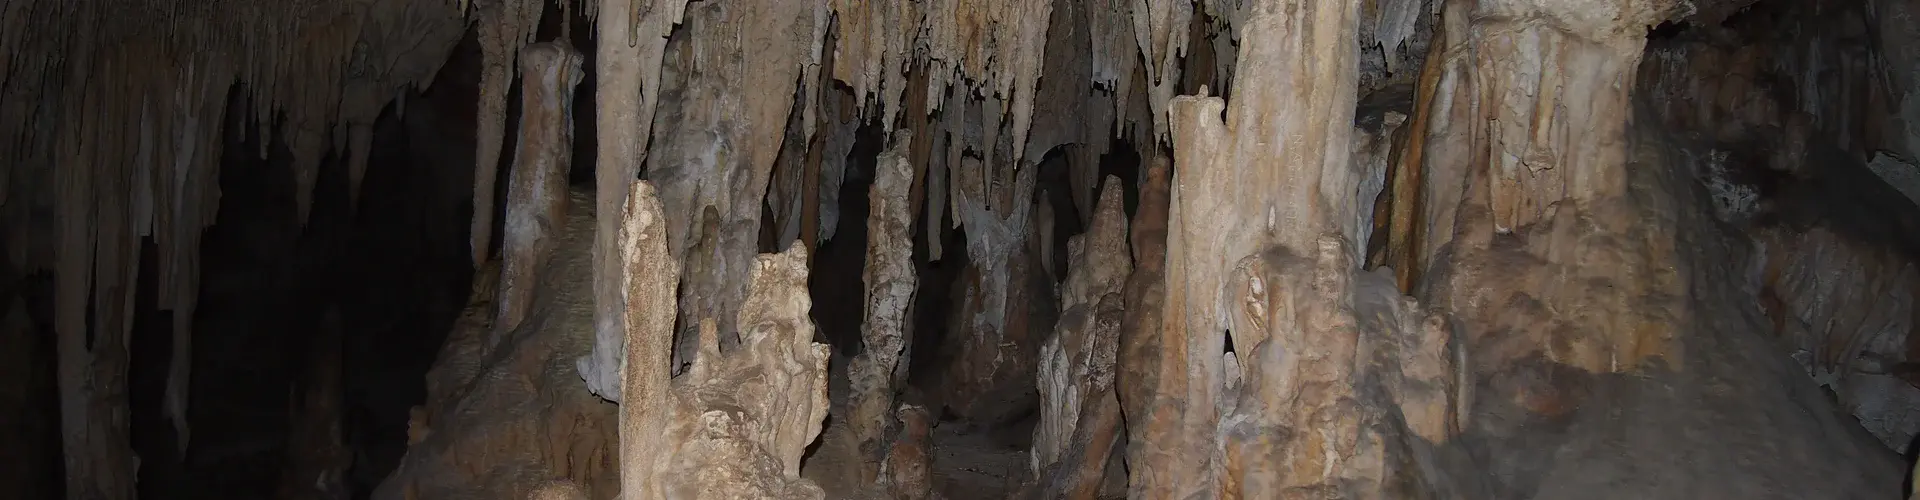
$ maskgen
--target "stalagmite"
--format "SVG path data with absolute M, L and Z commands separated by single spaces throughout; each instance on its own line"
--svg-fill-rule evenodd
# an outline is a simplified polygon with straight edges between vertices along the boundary
M 661 62 L 670 32 L 681 20 L 687 0 L 600 0 L 589 7 L 588 12 L 629 13 L 633 16 L 603 15 L 597 16 L 596 83 L 596 133 L 604 139 L 597 141 L 595 169 L 597 229 L 594 250 L 595 341 L 592 356 L 581 361 L 580 371 L 591 392 L 613 402 L 621 401 L 619 377 L 625 328 L 621 287 L 616 280 L 622 269 L 615 237 L 619 230 L 629 186 L 637 177 L 645 161 L 658 98 Z
M 482 0 L 476 6 L 476 26 L 482 49 L 483 66 L 481 75 L 474 177 L 474 208 L 471 230 L 471 249 L 474 265 L 482 264 L 490 257 L 495 209 L 494 205 L 499 159 L 505 138 L 506 112 L 516 56 L 524 45 L 530 43 L 540 23 L 546 2 L 533 0 Z
M 894 372 L 902 361 L 907 324 L 906 310 L 916 293 L 917 277 L 912 260 L 912 206 L 907 202 L 914 172 L 907 158 L 913 132 L 903 129 L 895 132 L 892 147 L 878 157 L 869 198 L 872 207 L 869 213 L 865 267 L 864 272 L 866 316 L 861 328 L 863 349 L 849 367 L 851 409 L 848 421 L 854 438 L 867 462 L 862 464 L 863 481 L 874 481 L 887 444 L 884 440 L 892 421 L 889 415 L 895 404 Z
M 1129 494 L 1136 498 L 1235 498 L 1250 495 L 1380 498 L 1389 478 L 1406 472 L 1388 448 L 1404 441 L 1400 421 L 1426 422 L 1436 400 L 1443 417 L 1454 402 L 1449 384 L 1455 372 L 1444 319 L 1407 305 L 1383 276 L 1360 272 L 1352 220 L 1373 201 L 1359 199 L 1365 168 L 1353 165 L 1349 139 L 1355 100 L 1354 46 L 1359 10 L 1356 4 L 1285 4 L 1253 5 L 1237 27 L 1241 42 L 1231 106 L 1216 97 L 1179 97 L 1171 103 L 1177 185 L 1170 205 L 1163 331 L 1155 350 L 1128 347 L 1124 361 L 1145 362 L 1146 377 L 1122 377 L 1154 384 L 1147 401 L 1128 404 L 1146 410 L 1139 420 L 1130 418 L 1134 477 Z M 1418 424 L 1414 433 L 1431 440 L 1448 437 Z
M 1128 228 L 1123 211 L 1119 179 L 1108 176 L 1091 229 L 1069 241 L 1069 275 L 1061 290 L 1062 314 L 1053 337 L 1041 346 L 1039 367 L 1040 421 L 1036 428 L 1029 466 L 1036 475 L 1062 458 L 1071 447 L 1090 445 L 1069 440 L 1082 422 L 1083 409 L 1105 403 L 1096 400 L 1111 397 L 1120 331 L 1123 286 L 1133 270 L 1127 238 Z M 1085 457 L 1103 467 L 1106 463 L 1106 455 Z M 1107 434 L 1100 439 L 1112 439 L 1115 434 Z
M 565 480 L 550 481 L 544 484 L 527 497 L 530 500 L 588 500 L 592 497 L 575 483 Z
M 924 500 L 932 496 L 931 459 L 933 453 L 930 433 L 933 418 L 927 409 L 913 404 L 902 404 L 895 413 L 900 428 L 887 452 L 880 473 L 881 479 L 890 498 L 902 500 Z
M 662 446 L 655 435 L 667 426 L 668 408 L 659 403 L 669 401 L 669 367 L 680 267 L 667 250 L 667 223 L 651 183 L 634 182 L 626 199 L 618 241 L 622 268 L 618 280 L 624 318 L 624 363 L 617 364 L 622 393 L 634 404 L 620 404 L 619 423 L 621 485 L 624 498 L 652 498 L 642 491 L 657 486 L 658 466 L 646 455 Z M 588 360 L 582 359 L 582 373 L 588 373 Z M 603 345 L 596 341 L 596 354 Z
M 1168 480 L 1143 466 L 1151 455 L 1144 443 L 1150 434 L 1162 432 L 1152 428 L 1151 421 L 1170 422 L 1179 410 L 1175 405 L 1157 404 L 1162 378 L 1183 375 L 1182 370 L 1167 365 L 1183 363 L 1184 359 L 1166 353 L 1178 353 L 1182 346 L 1167 341 L 1160 333 L 1167 294 L 1166 271 L 1168 264 L 1171 161 L 1163 152 L 1150 157 L 1142 170 L 1144 181 L 1140 184 L 1138 207 L 1130 226 L 1129 240 L 1134 259 L 1134 271 L 1128 276 L 1123 293 L 1125 307 L 1116 359 L 1115 389 L 1128 421 L 1126 430 L 1129 444 L 1125 450 L 1127 464 L 1137 464 L 1128 468 L 1130 495 L 1156 482 L 1164 483 Z
M 811 305 L 806 290 L 806 251 L 797 244 L 781 254 L 761 255 L 754 264 L 749 295 L 741 308 L 739 324 L 754 326 L 743 333 L 741 347 L 721 354 L 713 321 L 702 321 L 699 340 L 702 352 L 686 375 L 669 383 L 666 372 L 667 328 L 649 326 L 647 331 L 630 331 L 628 359 L 652 358 L 628 364 L 624 383 L 633 403 L 622 404 L 621 435 L 622 499 L 694 498 L 767 499 L 824 498 L 818 486 L 798 476 L 802 455 L 821 430 L 828 408 L 826 389 L 828 346 L 811 343 L 813 324 L 807 315 Z M 645 295 L 648 302 L 672 301 L 658 285 L 661 272 L 637 270 L 624 278 L 632 287 L 629 296 Z M 623 236 L 623 248 L 631 251 L 644 242 L 630 232 Z M 629 266 L 651 265 L 629 252 Z M 657 255 L 659 245 L 648 240 L 646 254 Z M 659 216 L 658 206 L 644 211 Z M 641 320 L 630 315 L 629 325 Z
M 531 306 L 539 271 L 551 255 L 564 221 L 567 198 L 566 188 L 572 153 L 572 117 L 573 90 L 583 78 L 583 57 L 564 42 L 533 44 L 520 52 L 523 95 L 519 140 L 509 186 L 503 246 L 498 317 L 493 326 L 492 343 L 496 343 L 509 331 L 519 326 Z

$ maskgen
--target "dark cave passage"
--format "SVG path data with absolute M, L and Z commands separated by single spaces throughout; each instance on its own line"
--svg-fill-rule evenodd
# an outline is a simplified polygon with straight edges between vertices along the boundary
M 202 291 L 194 325 L 191 405 L 192 440 L 182 457 L 162 405 L 170 347 L 170 313 L 153 310 L 151 273 L 143 273 L 130 376 L 135 451 L 144 458 L 139 484 L 141 498 L 274 498 L 292 494 L 286 487 L 345 487 L 350 498 L 365 498 L 399 463 L 408 446 L 410 410 L 425 400 L 424 378 L 468 297 L 473 268 L 468 259 L 480 48 L 470 30 L 428 89 L 408 93 L 384 110 L 377 123 L 357 206 L 349 202 L 346 160 L 335 153 L 322 162 L 309 221 L 303 226 L 295 219 L 290 151 L 274 136 L 261 138 L 257 126 L 230 127 L 220 178 L 221 202 L 217 223 L 204 234 Z M 590 113 L 576 118 L 574 180 L 591 182 L 593 138 Z M 512 164 L 520 102 L 517 76 L 511 93 L 500 169 Z M 300 471 L 349 464 L 345 477 L 299 478 Z M 549 12 L 542 37 L 557 37 L 561 16 Z M 585 30 L 574 30 L 576 46 L 592 47 Z M 579 92 L 575 106 L 591 106 L 593 92 Z M 271 141 L 267 159 L 258 157 L 261 140 Z M 244 112 L 245 106 L 229 105 L 229 113 Z M 495 199 L 505 200 L 506 181 Z M 226 123 L 245 124 L 237 115 Z
M 154 311 L 146 300 L 136 325 L 132 381 L 135 449 L 142 457 L 141 498 L 264 498 L 279 495 L 304 460 L 351 461 L 349 477 L 324 479 L 361 497 L 390 472 L 405 449 L 408 409 L 425 398 L 422 380 L 456 314 L 463 307 L 472 270 L 465 257 L 470 198 L 473 112 L 477 52 L 470 42 L 448 64 L 435 87 L 408 97 L 404 114 L 391 105 L 377 123 L 357 208 L 349 204 L 345 159 L 334 155 L 324 162 L 316 184 L 312 213 L 304 227 L 296 220 L 290 152 L 273 137 L 263 138 L 251 126 L 228 142 L 222 167 L 220 213 L 203 240 L 203 284 L 194 326 L 190 420 L 193 434 L 185 456 L 180 455 L 171 425 L 161 416 L 171 333 L 170 313 Z M 341 450 L 305 449 L 336 439 Z M 257 156 L 262 139 L 272 141 L 267 159 Z
M 981 263 L 970 262 L 966 230 L 955 225 L 956 214 L 942 209 L 942 218 L 930 226 L 925 212 L 932 200 L 921 199 L 912 216 L 912 261 L 917 278 L 913 299 L 906 312 L 908 341 L 900 361 L 906 365 L 896 397 L 904 403 L 928 407 L 939 421 L 932 433 L 931 449 L 945 458 L 937 462 L 945 489 L 964 488 L 967 483 L 980 482 L 980 495 L 1002 490 L 998 483 L 1024 476 L 1028 452 L 1039 415 L 1032 371 L 1040 360 L 1032 356 L 1011 362 L 1024 377 L 1008 380 L 997 401 L 967 416 L 943 405 L 944 394 L 951 391 L 956 364 L 970 361 L 955 356 L 954 342 L 963 342 L 965 296 L 971 291 L 969 280 L 979 280 Z M 877 157 L 883 153 L 885 136 L 876 124 L 863 125 L 848 157 L 838 199 L 838 227 L 813 254 L 809 285 L 817 340 L 833 347 L 828 392 L 837 409 L 848 403 L 848 363 L 863 350 L 862 324 L 866 317 L 864 270 L 867 255 L 870 196 Z M 1053 335 L 1059 287 L 1068 274 L 1068 240 L 1086 232 L 1085 215 L 1077 212 L 1068 175 L 1068 149 L 1082 145 L 1056 147 L 1041 157 L 1028 160 L 1038 179 L 1030 198 L 1016 202 L 1037 206 L 1047 203 L 1052 209 L 1033 211 L 1033 227 L 1050 226 L 1051 239 L 1043 243 L 1040 230 L 1034 229 L 1021 239 L 1014 258 L 1032 261 L 1013 286 L 1028 286 L 1028 305 L 1019 309 L 1021 342 L 1037 346 Z M 1108 181 L 1119 180 L 1126 214 L 1130 219 L 1138 203 L 1138 184 L 1143 168 L 1135 146 L 1123 138 L 1114 138 L 1098 161 L 1099 178 L 1092 187 L 1096 196 Z M 844 457 L 818 450 L 834 440 L 833 428 L 843 426 L 842 413 L 835 413 L 822 440 L 809 449 L 807 468 L 838 470 Z M 761 249 L 768 252 L 778 246 L 767 238 L 778 231 L 769 224 L 762 231 Z M 932 261 L 928 241 L 937 239 L 944 248 L 942 259 Z M 1054 260 L 1051 268 L 1042 267 L 1045 256 Z M 815 472 L 830 477 L 834 472 Z

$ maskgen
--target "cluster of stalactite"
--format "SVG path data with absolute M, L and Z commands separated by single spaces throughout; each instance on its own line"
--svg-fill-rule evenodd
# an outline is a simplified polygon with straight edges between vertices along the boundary
M 151 238 L 157 250 L 158 307 L 173 311 L 174 349 L 164 405 L 182 450 L 190 443 L 187 410 L 192 324 L 199 287 L 201 233 L 215 221 L 223 137 L 258 126 L 264 157 L 269 143 L 283 144 L 293 152 L 299 214 L 303 222 L 311 207 L 313 183 L 324 158 L 347 158 L 355 190 L 364 173 L 374 119 L 408 86 L 426 86 L 464 29 L 460 6 L 449 2 L 235 2 L 168 0 L 126 1 L 9 1 L 0 12 L 0 174 L 0 215 L 7 223 L 7 259 L 28 272 L 52 270 L 56 277 L 56 327 L 59 333 L 61 411 L 66 423 L 67 489 L 76 498 L 121 498 L 130 496 L 137 462 L 127 445 L 126 352 L 143 238 Z

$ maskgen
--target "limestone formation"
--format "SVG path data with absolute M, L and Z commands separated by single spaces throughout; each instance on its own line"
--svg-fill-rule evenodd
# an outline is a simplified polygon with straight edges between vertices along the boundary
M 1168 291 L 1167 277 L 1172 172 L 1166 154 L 1157 154 L 1149 160 L 1139 194 L 1139 206 L 1131 223 L 1130 245 L 1133 249 L 1134 269 L 1124 286 L 1124 304 L 1128 305 L 1123 316 L 1116 363 L 1115 391 L 1127 419 L 1126 432 L 1129 445 L 1125 448 L 1126 463 L 1144 465 L 1151 457 L 1149 448 L 1144 445 L 1151 436 L 1163 432 L 1146 423 L 1153 420 L 1166 422 L 1178 417 L 1173 406 L 1159 404 L 1162 379 L 1182 376 L 1181 358 L 1163 354 L 1178 349 L 1161 331 Z M 1144 488 L 1152 474 L 1140 465 L 1128 469 L 1130 488 Z
M 663 345 L 658 328 L 630 333 L 625 393 L 635 402 L 658 400 L 658 404 L 622 404 L 621 429 L 622 499 L 703 498 L 825 498 L 819 487 L 798 475 L 802 456 L 819 433 L 828 410 L 826 391 L 828 346 L 812 343 L 813 324 L 806 314 L 811 305 L 806 290 L 806 251 L 796 244 L 784 253 L 759 256 L 753 267 L 751 290 L 741 310 L 739 324 L 750 325 L 737 349 L 722 354 L 713 321 L 702 322 L 700 338 L 701 354 L 689 370 L 657 399 L 641 399 L 642 395 L 660 394 L 659 386 L 667 385 Z M 630 250 L 641 243 L 637 237 L 625 236 L 623 247 Z M 646 265 L 628 254 L 629 265 Z
M 598 141 L 595 160 L 596 213 L 600 214 L 595 231 L 593 284 L 595 341 L 592 360 L 580 369 L 591 392 L 610 401 L 620 402 L 621 343 L 625 333 L 622 292 L 617 278 L 622 272 L 615 238 L 620 229 L 629 185 L 637 178 L 645 161 L 659 97 L 662 62 L 669 32 L 681 21 L 687 0 L 599 0 L 586 3 L 588 12 L 616 13 L 597 17 L 598 44 L 595 51 L 596 105 L 595 127 L 599 136 L 625 139 Z
M 1090 409 L 1111 399 L 1123 308 L 1122 288 L 1133 268 L 1126 239 L 1127 227 L 1123 211 L 1119 178 L 1107 177 L 1092 228 L 1069 241 L 1070 273 L 1062 289 L 1062 314 L 1053 336 L 1041 347 L 1038 374 L 1040 401 L 1040 421 L 1035 430 L 1031 466 L 1035 474 L 1061 460 L 1070 448 L 1091 445 L 1071 440 Z M 1115 429 L 1107 429 L 1107 434 L 1096 436 L 1110 449 Z M 1105 467 L 1107 455 L 1085 457 L 1097 467 Z M 1118 413 L 1117 403 L 1110 409 Z
M 486 269 L 477 272 L 473 294 L 427 378 L 428 396 L 410 427 L 415 439 L 395 471 L 378 486 L 372 499 L 441 498 L 525 498 L 547 481 L 566 478 L 601 499 L 619 490 L 617 409 L 589 391 L 581 381 L 580 361 L 597 347 L 593 319 L 595 301 L 591 290 L 592 246 L 596 216 L 589 192 L 574 189 L 555 250 L 542 272 L 531 311 L 521 327 L 508 331 L 497 345 L 487 343 L 497 311 L 493 297 L 496 288 Z
M 851 407 L 848 422 L 863 454 L 873 461 L 864 471 L 867 482 L 877 479 L 877 468 L 886 446 L 885 437 L 898 388 L 894 384 L 894 374 L 904 355 L 906 310 L 913 299 L 918 284 L 912 260 L 912 212 L 907 200 L 913 173 L 905 157 L 912 140 L 910 131 L 900 131 L 893 141 L 893 147 L 879 157 L 870 196 L 866 265 L 864 270 L 866 317 L 861 327 L 863 351 L 853 359 L 849 370 Z
M 1351 162 L 1360 172 L 1359 188 L 1356 194 L 1355 216 L 1341 230 L 1346 234 L 1354 234 L 1357 257 L 1363 261 L 1367 261 L 1379 223 L 1390 220 L 1389 214 L 1379 213 L 1380 201 L 1386 189 L 1395 149 L 1395 137 L 1407 116 L 1397 111 L 1387 110 L 1375 115 L 1358 117 L 1362 125 L 1356 127 L 1353 134 Z M 1381 240 L 1386 240 L 1388 235 L 1382 234 Z M 1390 198 L 1394 193 L 1386 193 Z
M 504 331 L 518 327 L 531 305 L 539 270 L 551 255 L 567 208 L 566 186 L 572 153 L 572 92 L 583 77 L 581 56 L 564 42 L 535 44 L 520 51 L 523 94 L 520 137 L 509 182 L 502 256 L 500 303 L 490 342 L 497 343 Z
M 656 403 L 669 399 L 669 377 L 676 301 L 675 294 L 680 278 L 680 264 L 668 253 L 667 224 L 652 185 L 646 182 L 634 182 L 626 198 L 617 246 L 622 264 L 617 297 L 623 301 L 620 309 L 624 315 L 620 322 L 627 328 L 619 342 L 609 346 L 603 337 L 595 337 L 595 357 L 580 360 L 580 372 L 590 380 L 616 367 L 622 393 L 636 404 L 620 404 L 618 418 L 619 434 L 620 482 L 623 497 L 646 498 L 642 489 L 652 487 L 658 470 L 650 467 L 646 453 L 657 450 L 653 436 L 669 424 L 665 408 Z M 611 363 L 602 353 L 611 350 L 620 353 L 620 363 Z
M 474 209 L 470 233 L 473 261 L 476 265 L 486 262 L 490 256 L 495 210 L 493 203 L 500 156 L 505 137 L 507 103 L 513 80 L 516 56 L 522 48 L 532 42 L 544 12 L 545 2 L 537 0 L 482 0 L 475 5 L 476 30 L 482 47 L 483 67 L 480 80 L 479 110 L 474 172 Z M 529 64 L 522 62 L 519 66 L 523 75 L 522 82 L 526 86 Z M 570 95 L 572 84 L 563 89 L 553 90 Z M 521 162 L 517 157 L 514 162 L 517 171 Z M 530 95 L 522 103 L 534 103 Z M 528 136 L 528 131 L 522 129 L 522 137 Z M 563 97 L 559 102 L 568 103 Z
M 1427 227 L 1413 262 L 1398 264 L 1449 274 L 1434 277 L 1427 295 L 1473 325 L 1512 324 L 1525 308 L 1560 311 L 1519 337 L 1495 337 L 1483 330 L 1470 339 L 1485 366 L 1501 366 L 1534 353 L 1596 374 L 1631 370 L 1652 357 L 1678 364 L 1684 354 L 1673 340 L 1675 324 L 1686 314 L 1671 298 L 1682 292 L 1676 275 L 1660 270 L 1674 258 L 1672 247 L 1649 235 L 1669 234 L 1650 213 L 1627 200 L 1627 126 L 1631 87 L 1614 81 L 1631 81 L 1645 40 L 1642 27 L 1673 16 L 1680 7 L 1660 2 L 1587 11 L 1568 5 L 1474 5 L 1459 2 L 1446 4 L 1445 44 L 1465 52 L 1424 77 L 1439 89 L 1425 126 L 1420 174 L 1427 182 L 1416 223 Z M 1530 12 L 1548 22 L 1504 25 L 1491 21 L 1466 24 L 1469 15 Z M 1496 280 L 1511 284 L 1514 275 L 1562 276 L 1500 287 L 1492 298 L 1477 290 Z M 1528 242 L 1523 250 L 1493 242 L 1509 237 Z M 1435 260 L 1444 247 L 1451 253 L 1451 266 L 1437 266 Z M 1603 22 L 1594 17 L 1604 11 L 1616 16 Z
M 1009 392 L 1030 392 L 1041 332 L 1036 325 L 1035 307 L 1050 306 L 1053 298 L 1035 296 L 1049 292 L 1033 283 L 1040 276 L 1031 243 L 1037 236 L 1032 220 L 1036 167 L 992 169 L 972 157 L 964 157 L 955 174 L 956 220 L 963 221 L 967 231 L 967 272 L 960 282 L 949 330 L 947 350 L 954 360 L 944 368 L 942 381 L 943 403 L 950 409 L 968 418 L 994 422 L 1022 407 Z M 989 178 L 990 172 L 1000 172 L 1000 178 Z
M 746 274 L 757 253 L 763 205 L 798 81 L 818 54 L 810 49 L 818 39 L 816 10 L 825 7 L 807 2 L 754 3 L 734 1 L 691 4 L 683 25 L 670 40 L 661 70 L 660 105 L 655 113 L 654 139 L 648 153 L 648 178 L 658 187 L 668 227 L 669 250 L 685 263 L 681 301 L 687 311 L 716 319 L 724 348 L 737 344 L 739 327 L 732 321 L 746 293 Z M 703 317 L 683 313 L 676 342 L 676 365 L 686 365 L 695 349 L 694 328 Z M 710 231 L 701 217 L 710 206 L 718 217 Z M 714 243 L 695 254 L 695 243 L 710 239 Z

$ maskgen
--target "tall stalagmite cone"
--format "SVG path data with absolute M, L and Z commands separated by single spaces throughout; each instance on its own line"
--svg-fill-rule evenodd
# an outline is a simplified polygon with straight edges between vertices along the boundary
M 877 479 L 878 466 L 884 452 L 886 432 L 897 389 L 891 382 L 904 347 L 906 309 L 913 299 L 917 283 L 916 271 L 911 258 L 913 213 L 908 198 L 914 174 L 906 156 L 913 137 L 909 130 L 898 130 L 890 149 L 879 156 L 870 196 L 871 209 L 868 222 L 867 260 L 863 276 L 866 287 L 866 317 L 862 327 L 863 349 L 849 367 L 852 407 L 848 422 L 862 454 L 862 481 L 872 482 Z
M 616 242 L 622 266 L 615 282 L 619 284 L 615 298 L 621 299 L 623 315 L 622 322 L 627 328 L 618 346 L 623 350 L 622 362 L 613 363 L 620 369 L 621 392 L 627 402 L 620 405 L 619 418 L 622 492 L 627 499 L 654 498 L 642 494 L 652 481 L 655 470 L 650 459 L 642 458 L 659 446 L 655 436 L 665 425 L 669 378 L 669 359 L 680 267 L 666 251 L 666 223 L 651 183 L 641 181 L 633 183 L 620 216 L 622 221 Z M 596 373 L 609 367 L 589 368 L 605 346 L 596 341 L 594 356 L 580 360 L 583 373 Z
M 1069 240 L 1069 274 L 1062 291 L 1062 314 L 1054 336 L 1043 345 L 1039 367 L 1040 423 L 1036 428 L 1030 466 L 1036 475 L 1067 456 L 1072 449 L 1095 444 L 1072 441 L 1084 416 L 1093 414 L 1082 410 L 1105 404 L 1113 390 L 1114 372 L 1120 337 L 1123 286 L 1133 270 L 1127 238 L 1128 233 L 1119 178 L 1107 177 L 1090 230 Z M 1103 441 L 1101 448 L 1110 450 L 1115 428 L 1106 428 L 1103 433 L 1088 436 Z M 1083 457 L 1104 467 L 1107 455 Z M 1077 469 L 1083 464 L 1075 463 L 1062 466 Z M 1108 408 L 1117 416 L 1117 405 Z
M 544 266 L 562 229 L 567 201 L 567 182 L 572 153 L 571 107 L 574 89 L 583 77 L 583 56 L 562 41 L 530 45 L 520 52 L 523 96 L 519 143 L 509 180 L 498 314 L 489 344 L 496 344 L 520 324 L 530 309 L 538 279 L 536 272 Z

